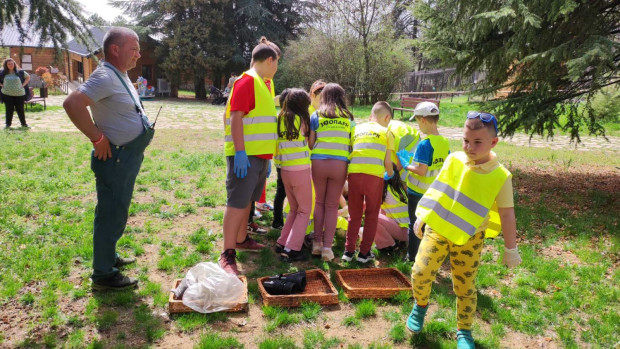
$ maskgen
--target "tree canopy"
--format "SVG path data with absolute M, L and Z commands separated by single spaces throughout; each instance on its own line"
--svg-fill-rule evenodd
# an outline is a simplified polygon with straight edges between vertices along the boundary
M 470 74 L 478 70 L 487 71 L 487 78 L 477 84 L 477 93 L 487 94 L 502 90 L 512 91 L 505 99 L 496 99 L 488 103 L 488 107 L 500 116 L 500 127 L 504 135 L 512 135 L 517 129 L 523 129 L 532 135 L 536 134 L 552 136 L 558 127 L 570 133 L 572 139 L 579 142 L 579 133 L 585 129 L 591 134 L 605 135 L 600 120 L 606 116 L 591 107 L 591 99 L 603 87 L 620 83 L 620 0 L 544 0 L 540 1 L 508 0 L 479 1 L 473 0 L 425 0 L 416 2 L 414 15 L 424 22 L 424 33 L 417 44 L 428 57 L 438 59 L 444 67 L 456 67 L 459 74 Z
M 251 51 L 261 36 L 265 36 L 270 40 L 281 46 L 298 34 L 298 29 L 304 17 L 303 12 L 308 3 L 289 0 L 162 0 L 128 1 L 118 0 L 111 3 L 115 6 L 124 9 L 135 18 L 138 26 L 149 28 L 151 32 L 158 33 L 163 37 L 160 55 L 167 75 L 173 86 L 179 83 L 183 77 L 194 81 L 196 98 L 206 98 L 203 80 L 208 75 L 217 86 L 220 78 L 232 71 L 238 72 L 248 68 L 251 57 Z
M 50 40 L 57 49 L 65 45 L 68 40 L 69 35 L 77 39 L 86 44 L 90 43 L 89 38 L 89 32 L 87 26 L 87 21 L 83 15 L 81 6 L 74 0 L 0 0 L 0 32 L 8 25 L 14 25 L 20 33 L 22 40 L 30 33 L 35 33 L 39 34 L 41 44 Z

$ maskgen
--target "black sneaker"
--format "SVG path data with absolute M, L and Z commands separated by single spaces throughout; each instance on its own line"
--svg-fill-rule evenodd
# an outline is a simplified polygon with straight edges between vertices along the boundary
M 271 228 L 280 230 L 281 229 L 283 228 L 283 224 L 282 222 L 278 222 L 274 221 L 271 226 Z
M 292 250 L 288 252 L 284 251 L 280 254 L 280 260 L 284 262 L 288 262 L 288 263 L 296 261 L 304 261 L 308 259 L 307 255 L 301 251 L 296 251 Z
M 367 262 L 375 260 L 375 255 L 371 252 L 373 251 L 370 251 L 366 254 L 358 253 L 357 260 L 358 262 L 363 263 L 367 263 Z
M 351 252 L 345 251 L 341 259 L 348 262 L 352 261 L 354 257 L 354 252 Z
M 136 258 L 131 258 L 133 257 L 128 258 L 118 257 L 114 266 L 117 268 L 123 267 L 123 266 L 134 263 L 136 262 Z
M 392 255 L 398 248 L 397 244 L 395 243 L 394 245 L 383 248 L 378 250 L 381 255 Z
M 125 276 L 120 273 L 118 273 L 110 278 L 94 281 L 93 282 L 93 290 L 121 290 L 136 287 L 138 283 L 138 279 Z
M 274 249 L 274 251 L 278 254 L 280 254 L 284 252 L 284 246 L 283 246 L 278 243 L 276 243 Z

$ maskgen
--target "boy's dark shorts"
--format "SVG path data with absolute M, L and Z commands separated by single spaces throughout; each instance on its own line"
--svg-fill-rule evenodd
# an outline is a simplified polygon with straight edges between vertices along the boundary
M 252 201 L 258 201 L 264 188 L 268 170 L 269 160 L 259 158 L 255 156 L 248 156 L 250 166 L 247 170 L 247 175 L 242 179 L 237 177 L 234 172 L 234 156 L 227 156 L 227 176 L 226 180 L 227 200 L 226 206 L 242 209 L 248 207 Z

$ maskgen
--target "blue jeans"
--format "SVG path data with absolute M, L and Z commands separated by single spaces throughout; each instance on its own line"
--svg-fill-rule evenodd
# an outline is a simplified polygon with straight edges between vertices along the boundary
M 91 170 L 95 173 L 97 196 L 97 205 L 95 209 L 93 244 L 93 269 L 92 280 L 95 281 L 112 277 L 120 271 L 114 267 L 117 258 L 116 249 L 116 244 L 123 234 L 126 225 L 135 182 L 144 157 L 144 151 L 152 139 L 154 132 L 153 128 L 145 127 L 145 131 L 139 136 L 128 144 L 121 146 L 111 145 L 112 157 L 102 161 L 94 157 L 94 149 L 91 158 Z

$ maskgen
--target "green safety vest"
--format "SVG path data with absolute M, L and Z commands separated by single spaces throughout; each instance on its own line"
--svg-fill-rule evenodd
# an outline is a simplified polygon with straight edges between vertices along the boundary
M 449 153 L 449 142 L 445 137 L 437 135 L 428 135 L 427 137 L 430 141 L 431 145 L 433 148 L 433 154 L 432 163 L 428 167 L 425 175 L 421 176 L 412 172 L 408 172 L 407 185 L 409 189 L 420 194 L 424 194 L 433 182 L 439 173 Z M 412 157 L 411 161 L 413 161 Z
M 448 156 L 444 166 L 436 179 L 429 188 L 419 202 L 415 213 L 416 217 L 426 223 L 435 231 L 457 245 L 464 245 L 476 232 L 489 214 L 490 221 L 487 230 L 491 236 L 496 236 L 501 229 L 495 200 L 504 183 L 513 176 L 502 164 L 488 174 L 478 173 L 470 169 L 465 163 L 469 160 L 464 152 L 456 152 Z M 492 220 L 493 216 L 497 217 Z
M 348 173 L 360 173 L 367 174 L 383 178 L 385 170 L 384 162 L 387 149 L 387 134 L 388 130 L 377 123 L 373 122 L 369 122 L 356 126 L 353 139 L 353 150 L 349 157 L 350 163 L 348 167 Z
M 410 223 L 408 212 L 408 206 L 407 202 L 401 202 L 399 197 L 393 191 L 392 187 L 388 186 L 386 198 L 381 207 L 385 212 L 387 217 L 391 218 L 398 223 L 400 227 L 408 227 Z
M 318 115 L 319 125 L 316 131 L 317 136 L 316 141 L 312 150 L 312 154 L 316 154 L 338 156 L 348 158 L 350 154 L 351 144 L 351 120 L 343 117 L 333 118 L 326 118 Z
M 243 128 L 245 148 L 247 155 L 252 155 L 273 154 L 275 151 L 277 135 L 277 113 L 273 98 L 273 94 L 267 87 L 263 79 L 256 73 L 254 69 L 250 69 L 241 75 L 251 75 L 254 82 L 255 108 L 243 117 Z M 235 149 L 231 134 L 230 121 L 230 102 L 234 93 L 235 85 L 234 83 L 226 106 L 225 131 L 225 156 L 235 156 Z
M 306 140 L 301 131 L 296 139 L 289 141 L 284 136 L 285 131 L 284 118 L 280 118 L 280 134 L 277 140 L 276 156 L 274 160 L 276 164 L 283 168 L 288 166 L 303 165 L 310 165 L 310 151 Z M 301 119 L 297 114 L 295 117 L 295 126 L 299 131 L 301 124 Z

